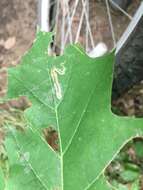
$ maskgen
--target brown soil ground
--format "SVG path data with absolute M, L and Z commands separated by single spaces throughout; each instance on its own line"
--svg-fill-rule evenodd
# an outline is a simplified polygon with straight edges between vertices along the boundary
M 23 1 L 19 0 L 3 0 L 5 1 L 0 1 L 0 97 L 4 96 L 4 95 L 6 91 L 6 68 L 10 66 L 18 64 L 21 57 L 24 53 L 25 51 L 29 49 L 35 36 L 37 18 L 36 13 L 36 1 L 30 0 Z M 18 107 L 23 107 L 26 101 L 20 100 L 18 104 L 16 101 L 12 104 Z

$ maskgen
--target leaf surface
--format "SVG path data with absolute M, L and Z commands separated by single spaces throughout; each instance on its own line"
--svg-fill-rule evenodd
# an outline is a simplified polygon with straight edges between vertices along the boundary
M 92 59 L 87 56 L 82 49 L 75 45 L 69 46 L 65 51 L 63 56 L 54 57 L 48 55 L 47 51 L 48 45 L 51 41 L 52 34 L 48 33 L 39 32 L 31 50 L 22 58 L 22 63 L 15 68 L 10 68 L 8 72 L 8 98 L 12 99 L 21 96 L 27 96 L 33 105 L 25 111 L 25 116 L 28 122 L 28 125 L 24 133 L 12 131 L 8 136 L 6 141 L 6 145 L 9 157 L 10 169 L 10 175 L 7 181 L 8 190 L 36 190 L 92 190 L 101 188 L 101 190 L 109 189 L 109 187 L 99 186 L 99 181 L 105 169 L 112 160 L 127 141 L 134 137 L 143 135 L 143 119 L 130 118 L 126 117 L 119 117 L 111 112 L 111 97 L 113 74 L 114 52 L 108 54 L 100 58 Z M 58 131 L 60 151 L 56 152 L 47 144 L 42 135 L 42 129 L 51 127 Z

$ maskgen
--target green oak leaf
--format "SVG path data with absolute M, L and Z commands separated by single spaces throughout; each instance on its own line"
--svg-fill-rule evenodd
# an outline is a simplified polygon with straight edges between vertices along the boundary
M 3 189 L 5 188 L 5 182 L 4 175 L 2 169 L 0 169 L 0 189 L 4 190 Z
M 120 117 L 111 112 L 111 96 L 113 76 L 114 51 L 104 56 L 94 59 L 88 57 L 80 47 L 76 45 L 69 45 L 62 56 L 49 56 L 47 52 L 48 45 L 51 41 L 52 35 L 51 33 L 38 32 L 37 37 L 31 49 L 23 58 L 21 63 L 15 68 L 8 69 L 8 98 L 11 99 L 21 96 L 27 96 L 33 105 L 25 111 L 25 116 L 27 120 L 27 126 L 24 132 L 10 130 L 5 143 L 9 158 L 9 177 L 6 181 L 7 190 L 101 190 L 111 189 L 102 176 L 106 168 L 125 144 L 134 137 L 143 135 L 143 119 L 139 119 L 128 117 Z M 44 139 L 42 133 L 43 129 L 51 127 L 58 132 L 59 140 L 59 152 L 53 150 Z

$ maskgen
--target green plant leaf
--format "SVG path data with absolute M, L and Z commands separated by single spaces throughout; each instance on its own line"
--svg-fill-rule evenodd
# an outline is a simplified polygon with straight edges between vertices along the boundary
M 104 175 L 101 175 L 99 179 L 97 181 L 96 179 L 96 184 L 95 184 L 88 189 L 93 190 L 101 190 L 99 189 L 103 190 L 101 189 L 106 190 L 112 190 L 110 189 L 115 190 L 117 190 L 115 188 L 111 186 L 111 183 L 110 185 L 108 181 L 107 183 L 106 177 L 105 179 Z
M 134 147 L 136 155 L 139 159 L 143 159 L 143 141 L 138 141 L 134 143 Z
M 51 42 L 52 34 L 48 33 L 39 32 L 31 50 L 22 58 L 22 63 L 15 68 L 8 69 L 8 98 L 12 99 L 21 96 L 27 96 L 33 105 L 25 111 L 25 116 L 28 123 L 24 133 L 11 130 L 7 138 L 6 143 L 9 159 L 10 174 L 7 183 L 8 190 L 59 190 L 95 190 L 99 183 L 99 179 L 108 165 L 114 158 L 122 147 L 133 137 L 143 135 L 143 119 L 130 118 L 126 117 L 120 117 L 112 113 L 111 108 L 111 97 L 113 74 L 114 52 L 108 54 L 102 57 L 94 59 L 89 58 L 78 46 L 74 45 L 69 46 L 65 51 L 63 56 L 48 56 L 47 52 L 48 44 Z M 59 152 L 55 151 L 47 144 L 42 135 L 42 129 L 51 127 L 57 131 L 59 138 Z
M 137 190 L 141 187 L 139 187 L 140 185 L 138 180 L 136 181 L 132 184 L 131 190 Z
M 5 182 L 4 175 L 2 169 L 0 169 L 0 190 L 4 190 L 5 188 Z
M 130 182 L 134 181 L 139 178 L 139 171 L 127 170 L 123 170 L 125 171 L 122 171 L 120 175 L 121 175 L 121 178 L 125 181 Z

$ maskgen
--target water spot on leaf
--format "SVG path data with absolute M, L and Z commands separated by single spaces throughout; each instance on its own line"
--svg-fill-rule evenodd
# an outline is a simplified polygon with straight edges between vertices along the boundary
M 29 152 L 24 152 L 26 153 L 22 153 L 20 156 L 20 163 L 24 168 L 24 172 L 25 174 L 29 174 L 31 170 L 31 168 L 29 164 L 30 154 Z
M 78 137 L 78 140 L 81 141 L 83 139 L 80 137 Z
M 101 120 L 104 124 L 105 120 L 104 119 Z
M 86 76 L 90 75 L 90 72 L 86 72 L 85 75 Z
M 30 153 L 28 152 L 24 152 L 26 153 L 21 154 L 20 158 L 20 162 L 23 163 L 28 162 L 30 158 Z
M 27 166 L 25 166 L 24 170 L 25 174 L 29 174 L 31 170 L 31 169 L 28 164 Z

